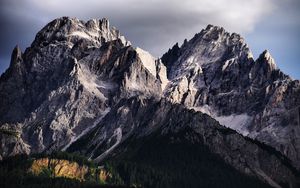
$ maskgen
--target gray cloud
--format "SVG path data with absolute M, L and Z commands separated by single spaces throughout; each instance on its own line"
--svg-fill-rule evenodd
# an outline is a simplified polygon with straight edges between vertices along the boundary
M 0 6 L 0 16 L 3 18 L 0 22 L 1 31 L 0 42 L 0 59 L 7 59 L 12 49 L 16 44 L 20 44 L 23 49 L 31 43 L 37 31 L 50 21 L 58 17 L 65 16 L 75 17 L 85 20 L 106 17 L 110 20 L 112 25 L 116 26 L 134 45 L 146 49 L 156 56 L 159 56 L 169 48 L 176 42 L 181 42 L 186 38 L 190 38 L 208 24 L 220 25 L 229 31 L 239 33 L 246 35 L 255 31 L 255 27 L 265 18 L 277 11 L 280 6 L 284 5 L 289 7 L 294 0 L 199 0 L 149 0 L 145 1 L 137 0 L 87 0 L 83 1 L 67 0 L 51 0 L 47 1 L 35 0 L 2 0 Z

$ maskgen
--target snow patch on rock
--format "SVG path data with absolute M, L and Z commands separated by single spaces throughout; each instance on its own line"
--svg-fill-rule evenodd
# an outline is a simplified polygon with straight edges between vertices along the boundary
M 161 82 L 161 87 L 163 92 L 164 91 L 169 82 L 168 78 L 167 77 L 167 69 L 165 65 L 160 61 L 158 61 L 157 64 L 157 74 L 158 78 Z
M 145 51 L 142 49 L 137 47 L 136 50 L 137 53 L 143 64 L 148 71 L 155 77 L 156 77 L 156 68 L 155 59 L 149 52 Z
M 199 111 L 208 115 L 215 119 L 222 125 L 231 129 L 235 130 L 241 134 L 245 136 L 249 135 L 249 132 L 248 127 L 252 121 L 253 119 L 253 117 L 245 113 L 246 114 L 232 114 L 228 116 L 218 116 L 216 112 L 208 105 L 205 105 L 201 106 L 193 107 L 189 108 L 192 109 L 196 111 Z
M 92 40 L 91 36 L 84 32 L 79 31 L 75 31 L 71 33 L 70 36 L 76 36 L 82 38 L 89 39 L 87 40 Z
M 267 61 L 267 63 L 269 63 L 271 68 L 274 69 L 278 68 L 277 67 L 275 61 L 268 50 L 265 50 L 264 53 L 264 57 Z
M 212 116 L 213 113 L 211 108 L 207 104 L 202 106 L 196 107 L 192 107 L 190 108 L 196 111 L 199 111 L 208 115 Z
M 228 66 L 232 61 L 231 59 L 229 60 L 227 60 L 222 67 L 222 71 L 226 70 L 226 69 Z
M 80 68 L 78 70 L 78 78 L 79 82 L 83 85 L 86 90 L 95 95 L 99 98 L 101 98 L 104 100 L 106 100 L 106 97 L 101 93 L 99 89 L 105 87 L 105 85 L 100 85 L 100 83 L 94 74 L 92 74 L 84 64 L 80 64 Z
M 246 136 L 249 134 L 249 130 L 247 128 L 248 126 L 251 122 L 253 118 L 250 116 L 246 114 L 241 114 L 237 115 L 235 114 L 231 114 L 233 115 L 225 116 L 213 116 L 213 118 L 214 118 L 222 125 L 237 131 L 238 132 L 243 135 Z

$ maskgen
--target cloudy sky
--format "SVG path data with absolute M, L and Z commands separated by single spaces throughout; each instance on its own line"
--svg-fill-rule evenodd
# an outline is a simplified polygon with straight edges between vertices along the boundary
M 0 74 L 7 68 L 10 61 L 10 54 L 17 43 L 23 50 L 30 45 L 33 40 L 36 33 L 46 24 L 55 18 L 63 16 L 76 17 L 83 20 L 106 17 L 110 20 L 111 25 L 115 26 L 132 42 L 134 46 L 138 46 L 152 53 L 154 56 L 159 57 L 172 46 L 177 42 L 181 43 L 185 38 L 189 39 L 196 33 L 200 31 L 208 24 L 218 25 L 223 27 L 230 32 L 240 33 L 245 38 L 256 58 L 264 49 L 268 49 L 271 53 L 279 67 L 286 73 L 296 79 L 300 79 L 300 0 L 83 0 L 79 1 L 73 0 L 1 0 L 0 5 L 0 29 L 1 33 L 0 38 Z

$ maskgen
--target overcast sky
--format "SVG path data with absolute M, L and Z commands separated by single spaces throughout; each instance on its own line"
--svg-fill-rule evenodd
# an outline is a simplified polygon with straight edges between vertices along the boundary
M 46 24 L 55 18 L 63 16 L 76 17 L 83 20 L 106 17 L 110 20 L 110 24 L 117 27 L 125 37 L 131 41 L 134 46 L 138 46 L 152 53 L 154 56 L 159 57 L 177 42 L 181 43 L 185 38 L 190 39 L 195 33 L 199 32 L 208 24 L 218 25 L 223 27 L 230 32 L 240 33 L 246 40 L 256 58 L 265 49 L 269 50 L 274 58 L 278 66 L 286 73 L 296 79 L 300 79 L 300 0 L 167 0 L 80 0 L 82 1 L 71 0 L 1 0 L 0 5 L 0 29 L 1 33 L 0 38 L 0 74 L 8 67 L 12 50 L 16 44 L 20 45 L 23 51 L 30 45 L 34 38 L 36 33 Z

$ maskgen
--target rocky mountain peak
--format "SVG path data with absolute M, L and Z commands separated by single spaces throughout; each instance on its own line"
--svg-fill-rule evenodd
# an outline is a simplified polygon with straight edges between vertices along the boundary
M 223 28 L 211 25 L 209 25 L 190 40 L 186 42 L 181 46 L 176 45 L 160 58 L 166 66 L 170 82 L 164 92 L 165 97 L 175 103 L 179 103 L 196 110 L 208 114 L 217 120 L 223 125 L 236 130 L 243 135 L 248 135 L 254 138 L 258 138 L 262 141 L 266 142 L 282 152 L 292 152 L 288 155 L 293 161 L 297 161 L 296 148 L 300 148 L 299 144 L 291 145 L 286 143 L 289 139 L 293 140 L 298 138 L 300 134 L 296 133 L 297 136 L 287 135 L 280 131 L 294 129 L 297 121 L 294 120 L 290 122 L 281 119 L 299 119 L 295 108 L 300 102 L 293 103 L 286 102 L 291 99 L 283 99 L 287 94 L 292 98 L 299 98 L 296 90 L 289 90 L 294 84 L 289 77 L 277 69 L 275 62 L 268 50 L 264 51 L 256 61 L 244 39 L 239 34 L 226 32 Z M 290 113 L 283 113 L 289 108 L 294 113 L 292 118 L 288 117 Z M 280 143 L 285 145 L 282 150 Z M 283 114 L 277 118 L 279 112 Z M 286 124 L 282 128 L 282 122 Z M 271 132 L 277 132 L 276 136 Z M 278 109 L 273 109 L 275 105 Z M 292 126 L 285 126 L 288 124 Z
M 1 80 L 1 79 L 6 80 L 9 76 L 10 75 L 14 75 L 14 79 L 19 78 L 20 75 L 22 74 L 24 66 L 23 61 L 23 54 L 19 46 L 17 45 L 16 45 L 11 55 L 11 59 L 9 67 L 6 71 L 5 73 L 0 76 L 0 82 Z
M 124 36 L 121 36 L 120 32 L 114 27 L 110 27 L 108 19 L 104 18 L 99 20 L 95 19 L 90 20 L 86 22 L 76 18 L 64 17 L 56 19 L 51 22 L 44 27 L 37 35 L 32 45 L 33 48 L 34 46 L 41 47 L 48 46 L 46 45 L 51 44 L 63 43 L 71 48 L 78 42 L 83 40 L 88 42 L 90 46 L 101 46 L 105 42 L 113 40 L 119 39 L 123 42 L 124 46 L 130 45 L 130 42 L 126 40 Z
M 255 62 L 252 67 L 250 73 L 250 79 L 253 79 L 254 83 L 260 85 L 264 85 L 267 81 L 267 83 L 271 83 L 274 81 L 279 80 L 283 80 L 290 77 L 287 77 L 289 76 L 283 74 L 279 69 L 278 71 L 276 64 L 269 51 L 268 50 L 264 50 L 263 52 Z
M 201 33 L 205 33 L 206 35 L 210 35 L 210 37 L 215 36 L 216 38 L 216 35 L 222 35 L 226 33 L 225 29 L 222 27 L 216 26 L 209 24 L 206 28 L 201 31 Z
M 22 52 L 19 46 L 17 45 L 16 44 L 15 48 L 14 48 L 12 53 L 10 66 L 14 66 L 19 62 L 23 61 L 22 56 Z
M 107 18 L 103 18 L 99 20 L 95 19 L 88 20 L 85 25 L 88 26 L 86 27 L 92 30 L 100 30 L 105 31 L 103 30 L 108 30 L 110 29 L 109 20 Z
M 209 24 L 205 29 L 201 30 L 201 32 L 195 35 L 195 38 L 199 38 L 203 39 L 203 38 L 209 41 L 217 40 L 221 40 L 224 38 L 228 40 L 228 42 L 232 41 L 236 42 L 245 43 L 245 42 L 244 38 L 240 35 L 236 33 L 231 33 L 227 31 L 222 27 Z
M 182 72 L 188 72 L 192 69 L 196 72 L 198 71 L 199 67 L 203 68 L 211 65 L 214 66 L 225 66 L 224 69 L 229 63 L 229 61 L 237 63 L 244 63 L 253 62 L 253 56 L 248 46 L 243 38 L 239 35 L 235 33 L 231 33 L 227 32 L 224 28 L 212 25 L 208 25 L 207 27 L 188 41 L 184 42 L 180 49 L 177 44 L 165 54 L 161 58 L 163 63 L 165 64 L 168 69 L 168 78 L 174 78 L 178 75 L 182 75 Z M 194 70 L 195 67 L 198 70 Z
M 269 66 L 271 70 L 275 70 L 277 67 L 275 61 L 268 50 L 264 50 L 263 52 L 258 59 L 260 59 L 258 60 L 264 63 L 267 63 Z
M 102 29 L 109 29 L 109 20 L 107 18 L 103 18 L 100 20 L 100 24 L 102 27 Z

